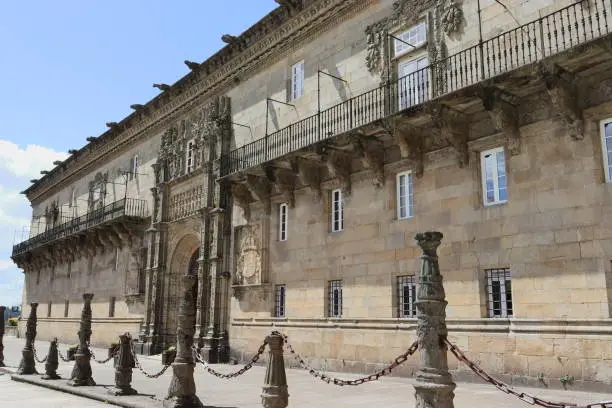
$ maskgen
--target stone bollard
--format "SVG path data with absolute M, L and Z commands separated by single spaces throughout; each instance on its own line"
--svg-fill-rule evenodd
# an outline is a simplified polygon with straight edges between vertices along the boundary
M 262 406 L 265 408 L 286 408 L 288 405 L 288 389 L 285 370 L 283 354 L 283 348 L 284 340 L 281 334 L 277 332 L 272 332 L 267 338 L 269 349 L 269 358 L 265 378 L 265 382 L 262 388 Z
M 26 343 L 24 348 L 22 351 L 22 358 L 17 373 L 21 375 L 38 374 L 36 370 L 34 356 L 34 343 L 36 335 L 36 331 L 37 315 L 36 317 L 38 303 L 30 303 L 31 308 L 26 327 Z
M 42 379 L 49 380 L 53 380 L 62 378 L 56 372 L 59 364 L 58 353 L 58 349 L 57 345 L 58 341 L 55 337 L 50 344 L 48 353 L 47 358 L 45 364 L 45 373 L 42 377 Z
M 72 371 L 70 380 L 67 384 L 74 386 L 94 386 L 95 382 L 92 377 L 91 362 L 91 353 L 89 349 L 89 345 L 91 334 L 91 320 L 92 316 L 91 305 L 93 294 L 83 294 L 84 306 L 81 314 L 80 327 L 78 332 L 79 344 L 75 356 L 75 364 Z
M 177 335 L 177 355 L 172 367 L 174 373 L 169 386 L 168 395 L 162 405 L 167 408 L 203 408 L 203 404 L 196 395 L 196 390 L 194 378 L 195 363 L 193 350 L 194 336 L 195 332 L 196 310 L 197 276 L 191 275 L 185 275 L 183 278 L 183 297 L 179 305 Z
M 5 330 L 5 322 L 4 317 L 5 309 L 7 309 L 3 306 L 0 306 L 0 367 L 5 367 L 3 349 L 4 349 L 3 342 L 3 338 Z
M 439 232 L 418 233 L 415 237 L 423 252 L 421 256 L 421 266 L 419 274 L 417 298 L 416 303 L 418 324 L 417 328 L 418 346 L 420 357 L 420 367 L 416 374 L 415 395 L 417 408 L 453 408 L 454 391 L 455 385 L 448 370 L 447 349 L 444 339 L 448 336 L 445 320 L 445 309 L 447 304 L 438 262 L 437 249 L 444 235 Z
M 115 371 L 115 388 L 108 390 L 109 394 L 118 396 L 121 395 L 132 395 L 137 394 L 137 391 L 131 387 L 132 375 L 132 371 L 135 366 L 135 360 L 132 351 L 131 337 L 129 332 L 119 336 L 120 341 L 118 359 Z

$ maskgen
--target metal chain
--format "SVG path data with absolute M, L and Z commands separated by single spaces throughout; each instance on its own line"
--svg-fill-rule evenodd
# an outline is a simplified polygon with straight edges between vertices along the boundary
M 379 380 L 383 376 L 391 374 L 392 370 L 405 362 L 408 358 L 410 356 L 414 354 L 418 348 L 418 342 L 414 341 L 405 353 L 400 355 L 389 365 L 383 369 L 375 373 L 368 376 L 353 380 L 345 380 L 331 377 L 309 366 L 301 356 L 297 353 L 295 351 L 288 340 L 288 336 L 281 333 L 284 339 L 286 345 L 290 352 L 298 362 L 301 367 L 309 372 L 313 376 L 327 383 L 342 386 L 348 385 L 351 386 L 356 386 L 367 382 Z
M 93 349 L 89 348 L 89 351 L 93 360 L 97 363 L 100 364 L 105 364 L 112 359 L 118 354 L 119 350 L 119 346 L 116 346 L 113 350 L 108 358 L 103 360 L 96 360 L 96 357 L 94 352 Z
M 130 349 L 131 349 L 132 354 L 135 364 L 136 368 L 138 368 L 145 376 L 149 378 L 154 379 L 161 377 L 166 371 L 170 366 L 170 364 L 166 365 L 164 365 L 162 369 L 158 372 L 154 374 L 149 373 L 143 369 L 137 357 L 137 355 L 132 344 Z
M 257 352 L 247 364 L 239 370 L 235 372 L 228 374 L 224 374 L 216 371 L 211 368 L 202 358 L 195 348 L 193 349 L 197 361 L 201 363 L 208 373 L 213 375 L 219 378 L 225 379 L 229 379 L 237 377 L 243 374 L 250 369 L 259 359 L 265 350 L 268 343 L 267 338 L 259 348 Z
M 37 352 L 35 347 L 33 345 L 33 354 L 35 359 L 38 363 L 42 364 L 46 362 L 48 358 L 48 355 L 43 358 L 42 360 L 38 358 Z
M 523 392 L 518 392 L 508 385 L 492 377 L 483 370 L 476 364 L 467 358 L 463 352 L 455 345 L 451 343 L 445 337 L 444 341 L 449 346 L 450 350 L 458 360 L 466 364 L 472 371 L 486 382 L 490 383 L 500 390 L 507 394 L 512 395 L 527 403 L 547 408 L 565 408 L 570 407 L 577 408 L 576 404 L 547 401 Z M 590 405 L 586 407 L 597 407 L 597 405 Z
M 61 352 L 59 348 L 58 349 L 58 354 L 61 360 L 65 362 L 70 362 L 70 360 L 64 356 Z

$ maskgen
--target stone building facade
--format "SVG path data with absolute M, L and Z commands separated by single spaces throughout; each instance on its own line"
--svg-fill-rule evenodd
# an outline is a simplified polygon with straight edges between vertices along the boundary
M 371 371 L 406 350 L 415 336 L 415 284 L 419 250 L 413 238 L 418 231 L 440 230 L 445 236 L 439 250 L 447 297 L 448 336 L 494 375 L 535 382 L 554 382 L 566 375 L 587 386 L 606 387 L 612 383 L 611 315 L 612 275 L 612 220 L 605 211 L 612 205 L 612 73 L 612 4 L 606 0 L 567 1 L 537 0 L 496 2 L 487 0 L 278 0 L 279 7 L 239 36 L 223 35 L 226 46 L 203 63 L 185 62 L 192 71 L 173 85 L 156 84 L 162 93 L 144 105 L 132 105 L 135 112 L 70 156 L 25 191 L 33 206 L 33 235 L 13 249 L 13 259 L 25 271 L 24 316 L 29 302 L 48 303 L 48 315 L 39 317 L 39 336 L 71 341 L 76 332 L 80 293 L 94 292 L 92 341 L 105 344 L 127 329 L 139 337 L 139 351 L 154 354 L 175 342 L 179 276 L 189 273 L 198 276 L 197 341 L 212 362 L 250 357 L 272 326 L 287 333 L 294 347 L 315 366 L 330 370 Z M 416 362 L 398 370 L 407 376 L 414 373 Z M 467 369 L 455 364 L 455 374 L 468 378 Z

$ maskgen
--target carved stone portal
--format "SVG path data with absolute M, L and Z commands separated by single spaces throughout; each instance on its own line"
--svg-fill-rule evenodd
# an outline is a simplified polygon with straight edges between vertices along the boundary
M 261 283 L 262 262 L 261 245 L 261 226 L 257 224 L 241 226 L 236 229 L 236 242 L 238 242 L 236 254 L 237 263 L 236 268 L 236 276 L 237 284 L 242 285 L 252 285 Z

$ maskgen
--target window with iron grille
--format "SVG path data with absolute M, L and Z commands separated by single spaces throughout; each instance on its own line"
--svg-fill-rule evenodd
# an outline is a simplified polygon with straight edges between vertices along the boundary
M 329 282 L 328 313 L 328 317 L 342 317 L 342 280 L 334 280 Z
M 499 269 L 492 269 L 486 270 L 486 278 L 488 302 L 488 316 L 497 318 L 498 317 L 504 318 L 513 316 L 513 309 L 511 287 L 511 274 L 509 268 L 503 268 Z
M 275 317 L 285 317 L 285 312 L 286 290 L 286 285 L 276 285 L 275 292 Z
M 287 239 L 288 214 L 288 205 L 285 203 L 279 205 L 279 241 L 286 241 Z
M 398 276 L 397 279 L 398 303 L 398 318 L 408 318 L 416 316 L 416 307 L 415 303 L 416 299 L 416 280 L 414 275 L 407 276 Z
M 332 190 L 331 196 L 332 200 L 331 217 L 331 228 L 332 232 L 338 232 L 343 230 L 344 226 L 344 217 L 343 213 L 344 207 L 344 203 L 342 195 L 342 191 L 340 189 Z

